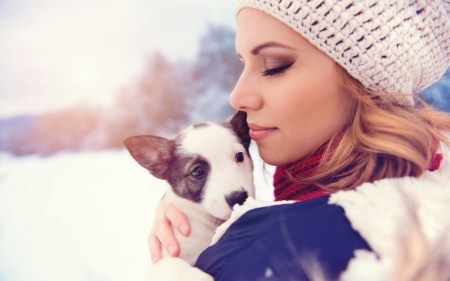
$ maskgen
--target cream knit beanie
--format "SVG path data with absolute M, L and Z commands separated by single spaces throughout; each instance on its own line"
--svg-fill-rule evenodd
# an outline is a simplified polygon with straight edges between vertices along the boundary
M 407 96 L 398 96 L 400 102 L 405 105 L 413 105 L 412 93 L 416 93 L 436 82 L 445 72 L 450 65 L 450 0 L 287 0 L 237 0 L 236 16 L 240 9 L 247 7 L 258 9 L 265 12 L 291 27 L 318 48 L 327 54 L 344 68 L 367 88 L 374 91 L 396 94 L 410 94 Z

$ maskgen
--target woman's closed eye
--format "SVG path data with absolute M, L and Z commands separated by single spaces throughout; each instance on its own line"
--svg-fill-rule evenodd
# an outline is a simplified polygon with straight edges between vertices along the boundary
M 281 66 L 269 69 L 266 70 L 262 72 L 263 76 L 267 76 L 278 75 L 284 73 L 286 69 L 287 69 L 291 66 L 292 66 L 294 62 Z

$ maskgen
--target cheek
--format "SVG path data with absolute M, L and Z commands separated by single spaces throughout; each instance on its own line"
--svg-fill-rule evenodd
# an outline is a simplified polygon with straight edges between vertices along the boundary
M 293 79 L 288 83 L 286 83 L 286 94 L 283 114 L 289 118 L 304 126 L 313 128 L 315 130 L 322 128 L 325 130 L 329 127 L 328 124 L 340 123 L 345 109 L 348 109 L 350 102 L 350 97 L 341 86 L 338 79 L 334 63 L 327 61 L 322 66 L 310 67 L 308 72 L 299 72 L 298 79 Z M 314 128 L 320 124 L 319 128 Z
M 261 146 L 261 156 L 278 165 L 291 163 L 301 159 L 326 142 L 349 122 L 349 110 L 351 102 L 351 97 L 343 93 L 337 83 L 330 82 L 325 84 L 323 80 L 311 78 L 309 81 L 295 85 L 290 85 L 289 89 L 285 88 L 285 98 L 277 100 L 278 106 L 277 118 L 280 125 L 280 133 L 277 139 L 271 145 Z

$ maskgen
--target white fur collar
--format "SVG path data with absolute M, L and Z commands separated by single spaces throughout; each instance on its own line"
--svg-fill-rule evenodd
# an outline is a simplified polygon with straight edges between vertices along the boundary
M 339 192 L 330 196 L 329 203 L 338 205 L 344 208 L 345 213 L 351 224 L 369 244 L 374 253 L 363 250 L 355 251 L 355 258 L 351 260 L 346 271 L 342 274 L 340 280 L 350 281 L 355 280 L 439 280 L 439 274 L 450 274 L 450 238 L 447 234 L 450 229 L 450 154 L 448 148 L 444 148 L 444 158 L 439 169 L 433 172 L 427 172 L 422 176 L 418 178 L 407 177 L 394 179 L 385 179 L 372 183 L 366 183 L 351 191 Z M 437 264 L 442 261 L 435 260 L 437 251 L 441 254 L 440 259 L 444 259 L 445 265 L 440 270 Z M 421 279 L 414 279 L 418 273 L 419 268 L 425 268 L 425 277 Z M 436 272 L 446 268 L 447 272 Z

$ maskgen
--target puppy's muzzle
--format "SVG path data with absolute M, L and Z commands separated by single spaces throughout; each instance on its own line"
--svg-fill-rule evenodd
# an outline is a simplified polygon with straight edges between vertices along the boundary
M 248 195 L 247 191 L 240 190 L 242 191 L 235 191 L 230 194 L 225 196 L 226 201 L 229 206 L 232 207 L 236 204 L 242 205 L 248 197 Z

